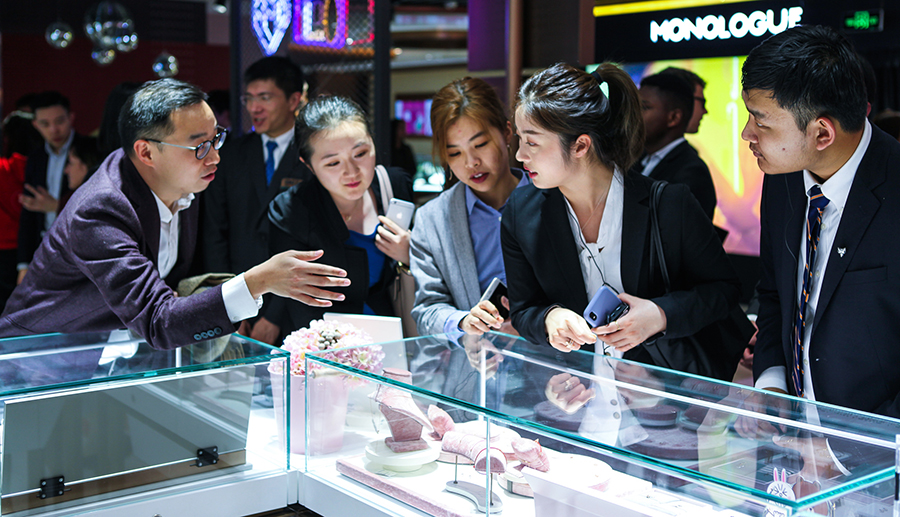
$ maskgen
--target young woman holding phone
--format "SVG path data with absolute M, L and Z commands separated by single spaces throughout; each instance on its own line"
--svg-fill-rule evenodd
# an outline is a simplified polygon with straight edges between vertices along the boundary
M 522 162 L 533 184 L 514 193 L 503 216 L 501 236 L 509 286 L 512 323 L 522 335 L 534 342 L 546 342 L 562 352 L 585 348 L 592 350 L 598 336 L 608 354 L 648 363 L 660 364 L 650 351 L 656 337 L 678 338 L 691 335 L 727 316 L 738 301 L 741 286 L 710 222 L 686 186 L 666 185 L 658 205 L 659 221 L 672 288 L 667 294 L 656 260 L 652 264 L 649 210 L 652 179 L 625 173 L 642 153 L 644 132 L 637 89 L 628 74 L 613 64 L 603 64 L 592 74 L 561 63 L 534 74 L 519 90 L 515 114 L 516 131 L 521 143 L 516 157 Z M 591 328 L 581 315 L 591 298 L 603 286 L 612 288 L 631 310 L 612 324 Z
M 334 303 L 324 302 L 309 305 L 277 297 L 263 308 L 266 324 L 276 325 L 281 336 L 308 325 L 311 320 L 320 319 L 325 312 L 394 315 L 389 291 L 399 264 L 409 264 L 409 232 L 384 216 L 386 210 L 381 195 L 383 187 L 377 179 L 375 149 L 365 113 L 354 101 L 341 96 L 324 96 L 313 100 L 301 110 L 296 122 L 295 132 L 300 158 L 313 172 L 314 178 L 289 189 L 275 198 L 268 209 L 271 224 L 270 251 L 274 254 L 289 249 L 324 250 L 320 262 L 347 270 L 350 286 L 332 289 L 344 295 L 344 299 Z M 394 197 L 412 202 L 412 190 L 409 175 L 398 169 L 387 169 Z
M 448 172 L 448 182 L 455 178 L 458 182 L 420 209 L 412 235 L 411 255 L 412 271 L 417 283 L 416 302 L 413 312 L 420 335 L 464 332 L 477 335 L 490 330 L 514 333 L 508 321 L 500 317 L 499 308 L 489 301 L 479 302 L 482 294 L 495 277 L 505 282 L 506 278 L 500 247 L 500 220 L 511 192 L 529 182 L 521 169 L 511 169 L 509 163 L 509 146 L 512 136 L 512 129 L 497 94 L 491 86 L 481 79 L 466 77 L 446 85 L 434 96 L 431 113 L 434 155 Z

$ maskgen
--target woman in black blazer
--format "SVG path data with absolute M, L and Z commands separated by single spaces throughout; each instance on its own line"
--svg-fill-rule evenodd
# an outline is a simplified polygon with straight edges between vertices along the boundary
M 402 229 L 383 215 L 387 207 L 382 206 L 381 186 L 376 175 L 375 149 L 364 111 L 350 99 L 336 96 L 326 96 L 315 99 L 302 109 L 297 119 L 294 138 L 298 146 L 300 158 L 313 172 L 313 179 L 295 186 L 276 197 L 270 205 L 268 216 L 272 224 L 270 236 L 270 253 L 275 254 L 289 249 L 324 250 L 319 262 L 344 269 L 350 282 L 349 286 L 330 289 L 345 296 L 342 300 L 334 302 L 312 299 L 307 304 L 283 298 L 275 298 L 263 308 L 266 324 L 278 325 L 281 337 L 297 329 L 308 326 L 311 320 L 321 319 L 325 312 L 394 315 L 389 290 L 394 279 L 397 263 L 409 264 L 409 231 Z M 388 173 L 394 197 L 412 202 L 412 190 L 409 175 L 398 169 L 389 169 Z
M 659 221 L 673 291 L 666 295 L 657 260 L 650 264 L 649 202 L 652 179 L 626 173 L 642 152 L 644 132 L 638 91 L 629 76 L 613 64 L 603 64 L 592 74 L 559 63 L 533 76 L 520 88 L 515 117 L 520 144 L 517 155 L 534 183 L 514 192 L 502 222 L 502 245 L 508 278 L 512 324 L 532 342 L 548 342 L 558 350 L 592 349 L 598 336 L 606 353 L 654 364 L 648 349 L 653 337 L 663 334 L 673 338 L 693 335 L 706 326 L 727 316 L 739 299 L 739 281 L 709 221 L 688 189 L 680 185 L 667 185 L 659 203 Z M 618 321 L 592 329 L 581 315 L 591 298 L 604 284 L 614 289 L 631 310 Z

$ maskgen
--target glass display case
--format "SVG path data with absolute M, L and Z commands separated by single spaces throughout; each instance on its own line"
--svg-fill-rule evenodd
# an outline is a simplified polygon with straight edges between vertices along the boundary
M 288 505 L 286 488 L 290 457 L 283 443 L 286 405 L 272 403 L 286 396 L 272 397 L 268 365 L 284 363 L 290 354 L 234 334 L 171 350 L 156 350 L 127 331 L 83 334 L 50 334 L 0 340 L 0 502 L 0 514 L 26 515 L 63 511 L 67 514 L 94 513 L 123 502 L 155 497 L 241 480 L 283 477 L 275 508 Z
M 383 357 L 383 373 L 373 374 L 337 362 L 334 357 L 307 353 L 306 406 L 323 401 L 342 414 L 336 429 L 321 427 L 319 418 L 307 418 L 305 482 L 332 487 L 385 514 L 460 516 L 487 514 L 554 516 L 622 515 L 635 516 L 794 516 L 806 511 L 816 515 L 873 516 L 894 514 L 895 458 L 900 421 L 586 352 L 561 353 L 546 345 L 535 346 L 518 337 L 490 333 L 483 336 L 432 336 L 379 344 L 369 351 Z M 323 515 L 332 515 L 337 503 L 307 492 L 300 502 Z M 336 389 L 350 392 L 339 409 L 333 395 Z

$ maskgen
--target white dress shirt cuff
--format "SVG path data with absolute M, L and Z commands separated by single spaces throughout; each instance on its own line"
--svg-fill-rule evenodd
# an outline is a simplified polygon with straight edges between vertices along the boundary
M 777 388 L 789 393 L 789 391 L 785 381 L 786 369 L 784 366 L 774 366 L 767 369 L 761 374 L 756 382 L 754 387 L 760 389 Z
M 254 317 L 258 314 L 260 307 L 258 300 L 253 298 L 246 284 L 243 272 L 235 277 L 229 280 L 222 285 L 222 295 L 227 314 L 232 323 L 236 323 Z

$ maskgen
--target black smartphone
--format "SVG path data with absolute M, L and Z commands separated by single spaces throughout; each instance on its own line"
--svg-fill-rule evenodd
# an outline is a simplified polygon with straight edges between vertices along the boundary
M 479 302 L 484 301 L 490 301 L 497 309 L 501 317 L 505 320 L 507 320 L 509 316 L 509 311 L 502 303 L 501 297 L 507 296 L 507 287 L 499 278 L 494 277 L 488 287 L 483 294 Z

